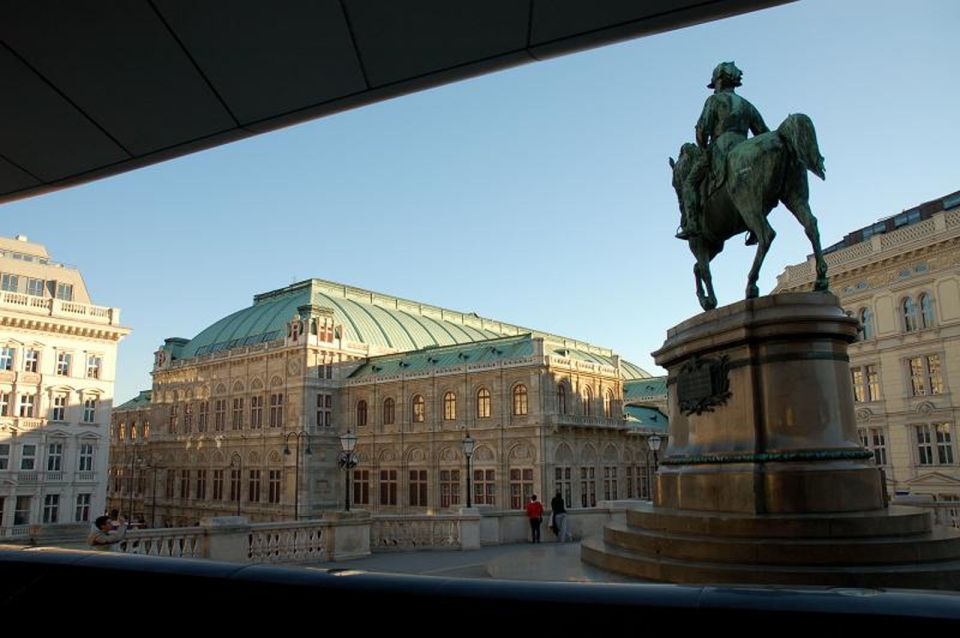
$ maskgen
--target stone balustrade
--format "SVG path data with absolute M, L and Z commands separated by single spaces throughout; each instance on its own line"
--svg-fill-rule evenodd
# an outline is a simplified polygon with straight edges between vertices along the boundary
M 118 326 L 120 312 L 118 308 L 105 307 L 50 298 L 29 295 L 8 291 L 0 294 L 0 306 L 33 314 L 39 314 L 53 317 L 69 319 L 77 319 L 91 323 Z

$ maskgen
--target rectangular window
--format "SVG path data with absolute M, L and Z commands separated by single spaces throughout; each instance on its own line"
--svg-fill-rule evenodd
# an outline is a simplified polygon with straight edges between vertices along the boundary
M 91 498 L 91 494 L 78 494 L 76 497 L 75 522 L 89 522 L 90 518 Z
M 939 464 L 954 464 L 954 456 L 952 446 L 952 442 L 949 423 L 939 423 L 934 426 L 936 432 L 937 454 L 937 460 Z
M 938 395 L 943 393 L 943 387 L 940 360 L 939 355 L 928 355 L 926 358 L 928 387 L 931 395 Z
M 94 398 L 84 399 L 83 419 L 83 423 L 94 423 L 96 418 L 97 403 L 97 399 Z
M 874 453 L 875 463 L 879 466 L 883 466 L 887 464 L 887 456 L 884 430 L 881 428 L 860 428 L 858 431 L 862 446 Z
M 10 416 L 11 409 L 12 395 L 8 392 L 0 392 L 0 416 Z
M 634 490 L 634 475 L 633 473 L 634 467 L 629 465 L 625 467 L 625 478 L 626 494 L 626 498 L 631 499 L 636 498 Z
M 380 470 L 380 482 L 379 486 L 380 500 L 381 505 L 393 506 L 397 505 L 397 470 Z
M 47 466 L 46 468 L 48 472 L 57 472 L 62 471 L 63 453 L 63 443 L 58 442 L 48 443 L 47 458 Z
M 603 469 L 603 488 L 604 500 L 616 500 L 618 497 L 617 470 L 617 466 L 605 466 Z
M 56 298 L 65 301 L 73 301 L 73 285 L 65 283 L 58 283 L 56 290 Z
M 878 366 L 874 364 L 865 366 L 866 376 L 866 397 L 867 401 L 876 401 L 881 400 L 879 375 Z
M 19 276 L 11 274 L 3 274 L 0 278 L 0 287 L 3 291 L 16 292 L 18 291 Z
M 79 471 L 84 472 L 93 470 L 94 452 L 94 445 L 91 443 L 81 443 L 79 451 Z
M 495 470 L 491 469 L 478 469 L 473 471 L 474 481 L 474 502 L 478 505 L 496 505 Z
M 913 396 L 922 396 L 926 395 L 925 377 L 922 357 L 916 357 L 909 360 L 909 369 Z
M 280 504 L 281 499 L 282 470 L 269 470 L 268 475 L 268 502 L 272 504 Z
M 207 470 L 196 470 L 196 485 L 195 498 L 199 500 L 206 500 Z
M 68 352 L 57 352 L 56 374 L 62 376 L 69 376 L 70 374 L 72 358 L 72 354 Z
M 88 355 L 86 365 L 86 374 L 87 378 L 100 379 L 102 371 L 102 356 L 98 355 Z
M 179 494 L 181 499 L 186 499 L 189 497 L 190 477 L 190 469 L 182 469 L 180 472 L 180 487 Z
M 189 401 L 184 404 L 183 425 L 183 429 L 184 433 L 191 433 L 193 424 L 193 403 Z
M 15 348 L 10 347 L 2 347 L 0 350 L 0 370 L 4 370 L 9 371 L 14 369 Z
M 59 516 L 60 494 L 47 494 L 44 499 L 43 523 L 48 524 L 54 524 L 58 522 Z
M 282 427 L 283 423 L 283 393 L 275 393 L 270 395 L 270 405 L 269 426 L 277 428 Z
M 42 297 L 44 294 L 45 282 L 43 279 L 31 278 L 27 278 L 27 295 L 36 296 Z
M 316 419 L 317 427 L 330 427 L 332 419 L 331 415 L 332 401 L 332 396 L 328 394 L 318 394 L 316 402 L 317 409 L 316 414 Z M 392 423 L 392 419 L 388 422 L 386 412 L 384 415 L 384 423 Z M 392 403 L 390 408 L 392 411 Z
M 581 507 L 596 507 L 596 475 L 594 467 L 580 467 L 581 483 Z
M 197 422 L 198 432 L 206 432 L 207 428 L 207 417 L 209 405 L 208 400 L 199 402 Z
M 215 421 L 214 426 L 215 431 L 222 431 L 225 429 L 226 413 L 226 406 L 227 404 L 226 399 L 216 399 L 214 407 L 214 417 Z
M 65 410 L 68 397 L 64 394 L 58 394 L 53 397 L 53 407 L 51 417 L 51 421 L 61 422 L 65 421 Z
M 232 418 L 231 422 L 233 430 L 240 430 L 243 426 L 243 405 L 244 401 L 242 397 L 235 397 L 233 401 Z
M 533 469 L 510 469 L 510 480 L 511 509 L 524 509 L 526 503 L 533 493 Z
M 933 460 L 932 439 L 930 425 L 917 425 L 915 427 L 918 450 L 918 460 L 920 465 L 933 465 Z
M 212 498 L 216 501 L 223 501 L 224 474 L 224 470 L 220 469 L 213 471 L 213 479 Z
M 261 395 L 255 395 L 251 397 L 251 404 L 250 427 L 253 429 L 262 429 L 263 423 L 263 417 L 264 397 Z
M 9 443 L 0 443 L 0 470 L 5 470 L 9 469 L 9 465 L 10 453 L 11 447 Z M 0 511 L 0 516 L 2 516 L 2 511 Z
M 427 495 L 428 487 L 426 470 L 409 470 L 409 505 L 414 506 L 427 507 Z
M 20 396 L 19 413 L 19 417 L 33 418 L 35 414 L 36 395 L 30 394 L 23 394 Z
M 29 525 L 31 516 L 31 496 L 17 496 L 16 498 L 14 516 L 14 526 Z
M 370 474 L 369 470 L 353 470 L 353 503 L 356 505 L 369 505 L 370 478 Z
M 240 496 L 240 469 L 231 469 L 230 496 L 230 500 L 234 502 L 239 502 Z
M 39 351 L 30 349 L 25 351 L 24 366 L 24 371 L 35 373 L 39 371 Z
M 21 458 L 20 469 L 27 471 L 34 470 L 36 466 L 36 445 L 32 444 L 24 444 L 21 448 Z
M 865 401 L 864 386 L 864 377 L 862 368 L 856 367 L 851 369 L 851 377 L 854 395 L 854 402 L 861 402 Z
M 460 501 L 460 470 L 440 470 L 440 495 L 441 507 L 449 507 L 459 505 Z
M 638 497 L 642 499 L 649 500 L 652 498 L 651 489 L 651 466 L 647 464 L 636 467 L 636 473 L 639 486 L 638 489 Z
M 248 493 L 248 501 L 252 503 L 256 503 L 260 502 L 261 480 L 261 472 L 258 468 L 253 470 L 249 470 Z
M 175 487 L 176 477 L 175 470 L 171 469 L 166 470 L 165 485 L 165 497 L 168 499 L 173 499 L 175 492 Z

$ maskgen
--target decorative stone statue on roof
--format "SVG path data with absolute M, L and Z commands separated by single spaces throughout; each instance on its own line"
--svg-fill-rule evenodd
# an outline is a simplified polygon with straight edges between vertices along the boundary
M 757 253 L 748 277 L 746 296 L 750 298 L 760 295 L 756 283 L 763 260 L 775 235 L 765 217 L 781 201 L 803 225 L 812 245 L 816 262 L 817 277 L 814 290 L 827 291 L 826 263 L 823 259 L 816 220 L 808 205 L 807 169 L 823 179 L 824 169 L 812 121 L 803 114 L 792 114 L 774 131 L 770 132 L 757 109 L 733 90 L 741 84 L 742 73 L 733 62 L 724 62 L 715 67 L 709 87 L 715 91 L 706 101 L 696 127 L 696 144 L 684 144 L 676 161 L 670 159 L 674 185 L 680 205 L 681 228 L 676 237 L 687 240 L 697 262 L 694 269 L 698 298 L 705 311 L 717 306 L 709 268 L 710 261 L 721 252 L 726 240 L 739 233 L 748 232 L 747 245 L 758 244 Z

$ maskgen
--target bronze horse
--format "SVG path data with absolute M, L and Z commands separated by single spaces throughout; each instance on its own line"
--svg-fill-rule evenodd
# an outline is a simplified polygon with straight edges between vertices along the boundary
M 726 175 L 722 185 L 703 198 L 701 232 L 688 240 L 690 249 L 696 259 L 694 270 L 698 298 L 705 311 L 717 306 L 710 270 L 710 261 L 722 251 L 725 241 L 738 234 L 749 231 L 752 235 L 747 243 L 757 242 L 757 252 L 748 276 L 746 298 L 759 296 L 757 281 L 763 261 L 776 233 L 767 221 L 767 216 L 778 203 L 783 203 L 803 226 L 812 245 L 816 264 L 815 291 L 828 291 L 827 266 L 822 253 L 816 219 L 809 208 L 806 170 L 825 180 L 823 160 L 818 148 L 815 130 L 810 118 L 802 114 L 792 114 L 774 131 L 755 136 L 734 147 L 727 156 Z M 669 160 L 673 173 L 673 183 L 682 207 L 681 187 L 696 155 L 706 151 L 691 143 L 682 145 L 677 161 Z

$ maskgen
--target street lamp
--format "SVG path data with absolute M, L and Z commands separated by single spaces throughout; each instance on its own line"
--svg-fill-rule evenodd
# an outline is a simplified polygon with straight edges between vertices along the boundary
M 469 431 L 465 431 L 465 436 L 462 441 L 462 447 L 466 460 L 466 489 L 467 493 L 466 505 L 467 509 L 472 507 L 471 492 L 471 459 L 475 449 L 476 440 L 470 436 Z
M 154 458 L 150 457 L 144 466 L 144 469 L 149 469 L 153 472 L 152 491 L 151 520 L 151 527 L 157 527 L 156 518 L 157 485 L 157 470 L 166 469 L 165 467 L 155 462 Z
M 300 432 L 289 432 L 284 437 L 285 446 L 283 451 L 284 455 L 290 455 L 291 453 L 288 445 L 289 437 L 294 436 L 297 440 L 297 452 L 295 476 L 295 520 L 299 520 L 299 495 L 300 483 L 299 476 L 301 460 L 300 449 L 300 437 L 308 438 L 308 436 L 306 432 L 302 431 Z M 312 455 L 312 451 L 310 447 L 308 439 L 305 454 Z
M 661 436 L 654 434 L 648 438 L 648 444 L 649 448 L 653 451 L 654 455 L 654 472 L 656 472 L 658 468 L 658 452 L 660 448 L 662 441 Z
M 236 516 L 240 517 L 241 498 L 240 500 L 242 481 L 242 457 L 240 453 L 234 452 L 231 458 L 230 467 L 237 467 L 236 496 Z M 233 482 L 231 476 L 231 483 Z
M 342 449 L 338 456 L 337 463 L 345 472 L 345 510 L 350 511 L 350 471 L 358 465 L 358 460 L 353 451 L 359 438 L 348 429 L 346 433 L 340 436 L 340 440 Z

